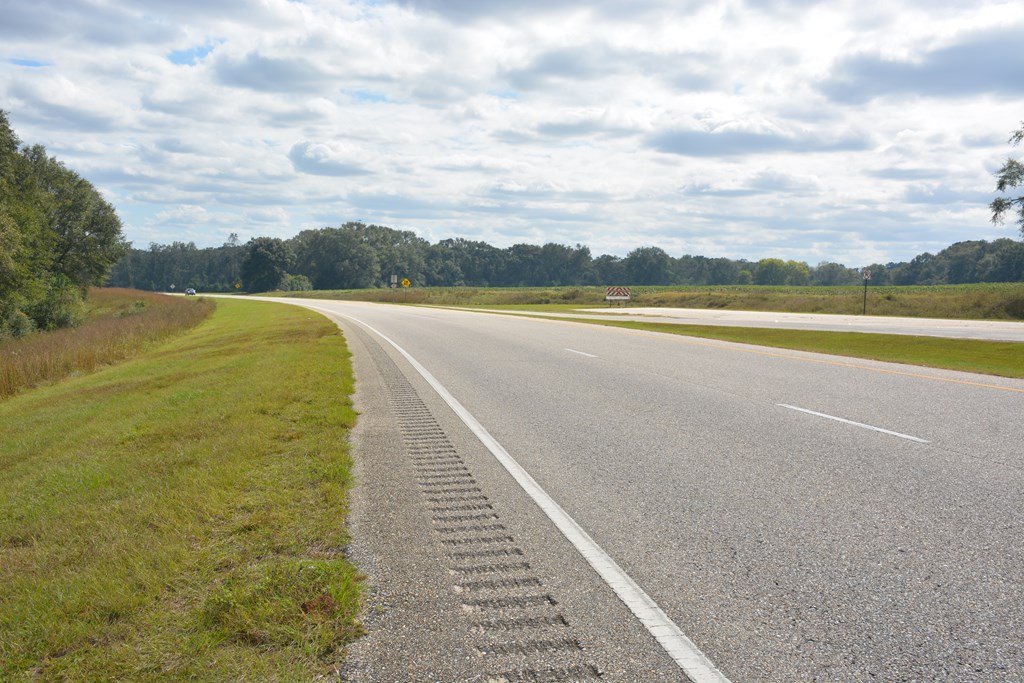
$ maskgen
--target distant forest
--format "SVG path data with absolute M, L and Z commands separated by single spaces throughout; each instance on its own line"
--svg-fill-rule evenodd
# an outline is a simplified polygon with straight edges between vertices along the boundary
M 199 249 L 194 243 L 151 244 L 148 249 L 131 249 L 113 268 L 107 285 L 157 291 L 182 290 L 189 287 L 205 292 L 375 288 L 390 286 L 393 277 L 410 280 L 413 286 L 441 287 L 462 286 L 491 287 L 617 285 L 730 285 L 737 284 L 842 286 L 862 283 L 862 270 L 827 261 L 813 266 L 803 262 L 770 258 L 752 261 L 689 255 L 674 257 L 658 247 L 639 247 L 623 257 L 608 255 L 593 256 L 587 246 L 517 244 L 502 250 L 484 242 L 455 238 L 432 244 L 410 232 L 351 221 L 340 227 L 304 231 L 287 240 L 259 236 L 242 245 L 235 234 L 223 246 Z M 924 253 L 907 262 L 868 265 L 872 285 L 926 285 L 1024 281 L 1024 243 L 1006 238 L 990 242 L 982 240 L 957 243 L 935 254 Z

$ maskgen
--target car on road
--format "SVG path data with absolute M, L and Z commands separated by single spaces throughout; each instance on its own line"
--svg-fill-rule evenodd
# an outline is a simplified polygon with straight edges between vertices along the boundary
M 196 290 L 193 288 L 186 288 L 185 292 L 187 296 L 192 296 L 196 295 Z

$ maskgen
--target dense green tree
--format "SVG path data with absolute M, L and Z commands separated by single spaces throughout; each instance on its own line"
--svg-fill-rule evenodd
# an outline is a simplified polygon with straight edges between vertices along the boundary
M 769 285 L 778 286 L 786 284 L 789 273 L 786 262 L 777 258 L 766 258 L 760 260 L 757 264 L 753 276 L 754 284 L 761 285 Z
M 88 287 L 101 284 L 127 249 L 116 212 L 90 183 L 47 154 L 42 146 L 23 147 L 11 127 L 6 113 L 0 110 L 0 336 L 25 333 L 35 327 L 47 329 L 74 323 Z
M 859 280 L 857 272 L 838 263 L 830 262 L 822 262 L 817 265 L 811 274 L 811 284 L 821 286 L 837 286 L 858 284 Z
M 809 266 L 804 262 L 800 262 L 793 260 L 786 261 L 786 278 L 785 283 L 790 286 L 804 286 L 809 284 L 810 276 Z
M 1000 197 L 992 201 L 990 205 L 992 212 L 992 222 L 1001 223 L 1007 213 L 1016 214 L 1022 236 L 1024 236 L 1024 196 L 1016 197 Z M 1004 193 L 1024 184 L 1024 163 L 1009 156 L 997 176 L 997 192 Z M 1024 121 L 1022 121 L 1022 127 L 1012 133 L 1008 142 L 1013 146 L 1020 144 L 1024 139 Z
M 596 284 L 607 286 L 612 286 L 625 285 L 627 280 L 622 258 L 612 255 L 602 255 L 592 260 L 592 266 L 595 273 Z
M 875 286 L 884 286 L 893 284 L 892 278 L 893 276 L 893 269 L 886 265 L 876 263 L 865 267 L 861 272 L 854 271 L 855 280 L 850 284 L 863 284 L 863 270 L 868 270 L 870 273 L 870 285 Z
M 294 256 L 288 245 L 280 238 L 258 237 L 250 240 L 246 245 L 246 251 L 241 266 L 241 273 L 243 285 L 248 292 L 264 292 L 277 289 L 292 263 Z
M 350 228 L 323 228 L 325 229 L 303 231 L 290 241 L 295 254 L 295 272 L 309 277 L 315 289 L 354 289 L 380 286 L 381 272 L 375 249 L 359 234 Z
M 623 264 L 625 275 L 630 285 L 668 285 L 673 284 L 674 280 L 672 261 L 668 254 L 662 249 L 658 247 L 641 247 L 628 253 Z
M 444 248 L 439 245 L 430 245 L 427 250 L 425 270 L 426 286 L 462 286 L 466 284 L 464 274 L 457 254 L 453 250 Z
M 62 275 L 81 288 L 102 284 L 113 266 L 127 251 L 120 220 L 113 208 L 90 183 L 47 154 L 43 147 L 36 145 L 24 151 L 42 194 L 44 205 L 44 218 L 48 231 L 46 243 L 50 250 L 50 271 Z
M 371 248 L 376 260 L 377 268 L 371 286 L 386 286 L 390 284 L 391 275 L 396 275 L 400 280 L 406 278 L 418 285 L 424 284 L 425 279 L 427 242 L 411 231 L 401 231 L 378 225 L 367 225 L 360 222 L 348 222 L 340 230 L 353 232 L 360 242 Z

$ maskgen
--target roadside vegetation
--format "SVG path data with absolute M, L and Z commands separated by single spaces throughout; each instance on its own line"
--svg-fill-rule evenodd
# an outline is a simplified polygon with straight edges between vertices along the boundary
M 72 375 L 91 372 L 101 367 L 121 361 L 161 341 L 197 325 L 214 311 L 214 303 L 210 299 L 176 297 L 134 290 L 93 288 L 86 299 L 79 327 L 32 333 L 22 337 L 0 339 L 0 399 L 43 383 L 57 381 Z
M 919 336 L 734 327 L 689 325 L 632 321 L 612 321 L 575 318 L 566 319 L 587 323 L 772 347 L 954 370 L 1014 378 L 1024 378 L 1024 343 L 953 339 Z
M 832 314 L 862 314 L 864 287 L 717 286 L 687 287 L 633 287 L 631 306 L 667 307 Z M 868 287 L 868 315 L 963 319 L 1024 320 L 1024 283 L 1012 283 L 934 286 Z M 287 296 L 471 307 L 547 306 L 549 310 L 571 310 L 581 307 L 606 307 L 604 287 L 518 288 L 476 288 L 468 287 L 398 289 L 368 289 L 302 292 L 288 292 Z
M 347 435 L 356 418 L 348 399 L 354 383 L 344 341 L 336 325 L 305 309 L 226 299 L 197 327 L 120 364 L 0 400 L 0 492 L 0 681 L 165 681 L 312 680 L 319 674 L 331 677 L 347 643 L 358 635 L 359 575 L 344 557 L 346 493 L 350 477 Z M 203 302 L 179 299 L 198 309 Z
M 584 317 L 607 309 L 604 288 L 441 288 L 404 291 L 381 290 L 287 293 L 293 297 L 326 298 L 502 310 L 522 314 L 537 313 L 558 314 L 560 318 L 589 323 L 782 348 L 1018 378 L 1024 377 L 1024 344 L 917 336 L 652 323 L 625 320 L 607 321 Z M 863 287 L 790 287 L 732 286 L 713 288 L 633 288 L 632 306 L 649 306 L 837 314 L 860 314 L 863 304 Z M 1024 315 L 1024 283 L 1016 284 L 869 288 L 869 313 L 881 308 L 890 315 L 960 319 L 1021 319 Z
M 24 145 L 10 127 L 6 112 L 0 110 L 0 339 L 23 336 L 35 330 L 50 330 L 75 326 L 80 321 L 87 287 L 102 285 L 111 269 L 130 249 L 121 232 L 121 222 L 114 209 L 91 183 L 53 157 L 40 145 Z

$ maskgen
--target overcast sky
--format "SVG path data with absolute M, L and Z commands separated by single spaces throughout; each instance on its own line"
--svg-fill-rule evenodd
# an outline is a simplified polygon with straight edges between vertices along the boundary
M 659 246 L 671 254 L 834 261 L 851 266 L 902 260 L 964 240 L 1019 236 L 1016 225 L 989 223 L 996 171 L 1014 150 L 1006 141 L 1024 118 L 1024 3 L 959 0 L 718 0 L 361 0 L 124 0 L 0 0 L 0 103 L 23 142 L 38 143 L 97 186 L 117 209 L 134 246 L 181 241 L 217 247 L 230 237 L 277 236 L 359 220 L 411 231 L 432 242 L 457 236 L 505 247 L 517 243 L 586 244 L 594 254 L 624 255 L 639 246 Z

